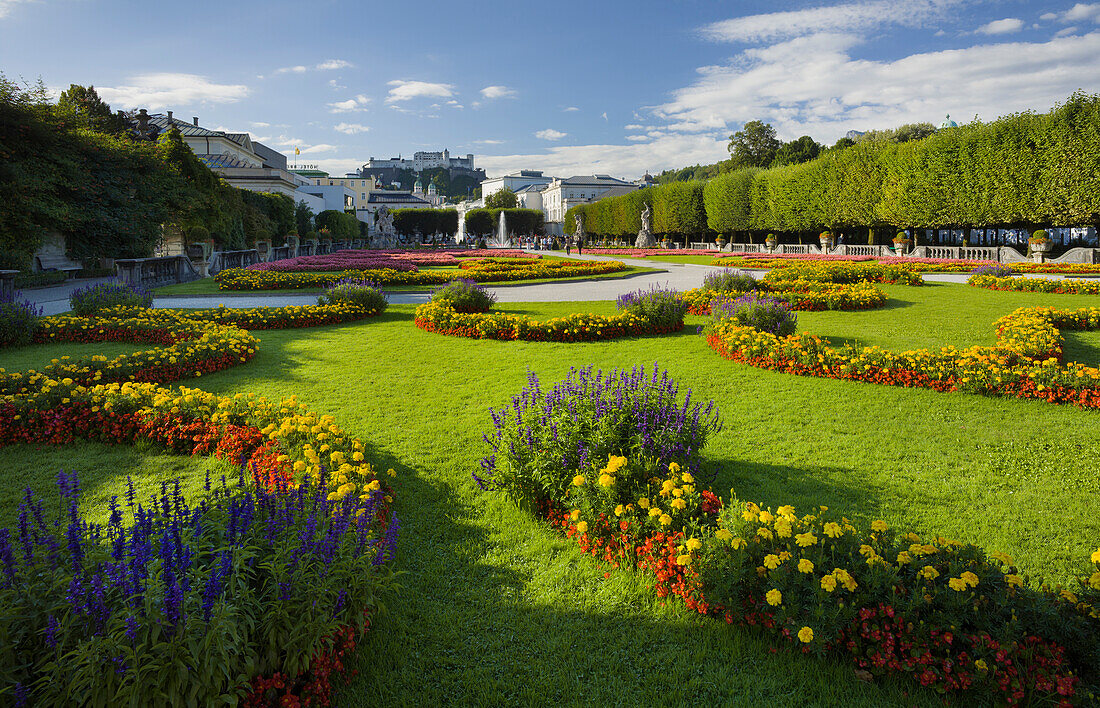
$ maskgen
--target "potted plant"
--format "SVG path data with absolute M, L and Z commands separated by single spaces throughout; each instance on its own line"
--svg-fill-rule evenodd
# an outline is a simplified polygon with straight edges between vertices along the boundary
M 834 242 L 834 238 L 833 234 L 829 231 L 823 231 L 819 236 L 820 244 L 823 250 L 827 250 L 832 247 Z
M 908 235 L 902 231 L 898 231 L 893 239 L 893 245 L 896 254 L 900 256 L 904 253 L 910 242 Z
M 719 235 L 715 240 L 715 241 L 719 248 L 719 250 L 723 249 L 727 243 L 726 239 L 725 239 L 724 235 Z
M 773 233 L 768 233 L 765 239 L 765 245 L 769 251 L 773 250 L 777 247 L 778 243 L 777 237 Z
M 1029 240 L 1029 245 L 1031 252 L 1046 255 L 1052 250 L 1053 243 L 1048 234 L 1045 230 L 1040 229 L 1033 232 Z

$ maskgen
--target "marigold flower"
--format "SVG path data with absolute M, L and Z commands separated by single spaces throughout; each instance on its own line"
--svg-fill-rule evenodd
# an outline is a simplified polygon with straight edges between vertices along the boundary
M 662 515 L 661 509 L 655 507 L 650 508 L 648 513 L 650 517 L 658 517 Z
M 647 498 L 643 497 L 638 500 L 638 506 L 643 509 L 648 509 L 650 506 L 650 502 Z
M 715 533 L 716 538 L 723 541 L 730 541 L 733 537 L 732 533 L 728 529 L 722 528 Z
M 876 520 L 872 522 L 871 527 L 872 531 L 881 533 L 887 531 L 889 527 L 885 521 L 881 520 Z
M 670 502 L 670 506 L 678 510 L 683 510 L 687 504 L 685 500 L 681 498 L 675 498 Z
M 778 556 L 774 554 L 769 554 L 765 556 L 763 562 L 764 566 L 769 570 L 777 568 L 781 562 Z
M 837 538 L 843 535 L 844 532 L 842 527 L 838 524 L 834 522 L 826 522 L 823 527 L 823 532 L 828 536 L 832 538 Z
M 797 567 L 798 571 L 802 573 L 807 574 L 812 573 L 814 569 L 814 563 L 808 559 L 803 558 L 799 560 Z
M 933 567 L 929 565 L 925 565 L 917 574 L 927 580 L 933 580 L 939 577 L 940 573 Z
M 578 487 L 584 485 L 586 481 L 584 475 L 578 474 L 573 479 L 573 485 Z
M 765 598 L 768 604 L 776 607 L 782 603 L 782 594 L 780 590 L 776 589 L 771 589 L 766 593 Z
M 601 486 L 606 488 L 613 486 L 615 482 L 615 478 L 605 472 L 599 477 L 598 481 Z
M 681 466 L 675 462 L 671 462 L 669 465 L 669 471 L 673 473 L 677 473 L 681 471 Z
M 837 586 L 837 580 L 832 574 L 823 576 L 820 582 L 822 588 L 827 592 L 833 592 Z
M 580 516 L 580 510 L 575 509 L 570 512 L 570 519 L 573 521 L 577 521 Z
M 588 529 L 588 525 L 586 521 L 580 521 L 576 524 L 576 528 L 579 533 L 586 533 Z
M 1092 553 L 1090 558 L 1091 562 L 1095 563 L 1100 564 L 1100 549 L 1098 549 Z
M 969 571 L 961 573 L 960 577 L 968 586 L 975 587 L 979 584 L 979 579 L 977 575 Z
M 977 659 L 974 663 L 975 668 L 981 671 L 986 671 L 988 668 L 988 664 L 982 659 Z
M 782 538 L 790 537 L 792 532 L 792 526 L 790 522 L 787 518 L 779 518 L 775 523 L 774 527 L 777 535 Z
M 770 524 L 775 518 L 769 511 L 764 510 L 759 513 L 759 522 L 766 524 Z
M 747 548 L 747 542 L 744 538 L 736 537 L 732 538 L 730 542 L 732 547 L 736 550 Z
M 903 551 L 898 553 L 897 558 L 897 563 L 900 565 L 904 565 L 909 564 L 912 560 L 908 552 Z
M 666 514 L 661 514 L 658 520 L 660 524 L 666 526 L 670 525 L 672 520 L 670 516 Z
M 1004 577 L 1006 582 L 1009 586 L 1018 587 L 1022 587 L 1023 583 L 1022 579 L 1019 575 L 1013 574 L 1006 574 Z
M 814 637 L 813 629 L 807 626 L 803 626 L 799 631 L 797 635 L 799 640 L 804 643 L 807 644 L 813 641 Z
M 948 583 L 949 587 L 956 591 L 962 591 L 966 590 L 968 586 L 964 579 L 958 578 L 949 578 Z
M 808 547 L 816 544 L 818 540 L 816 536 L 811 532 L 806 532 L 795 536 L 795 539 L 798 545 L 802 547 Z
M 701 548 L 703 544 L 699 539 L 695 538 L 688 538 L 685 544 L 689 550 L 697 550 Z
M 692 558 L 690 554 L 677 555 L 677 564 L 684 566 L 690 565 Z
M 693 476 L 689 473 L 682 473 L 681 479 L 684 483 L 688 484 L 692 484 L 694 480 Z

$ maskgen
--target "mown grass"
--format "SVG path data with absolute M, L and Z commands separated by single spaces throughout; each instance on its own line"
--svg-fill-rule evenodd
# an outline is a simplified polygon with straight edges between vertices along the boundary
M 397 469 L 402 530 L 397 563 L 403 588 L 376 622 L 355 663 L 361 674 L 340 696 L 337 705 L 557 704 L 892 705 L 938 705 L 941 699 L 902 683 L 866 684 L 856 679 L 850 666 L 767 650 L 770 645 L 737 628 L 695 616 L 676 602 L 663 603 L 647 588 L 645 576 L 602 568 L 544 526 L 473 483 L 489 406 L 503 407 L 523 387 L 528 367 L 545 383 L 562 378 L 571 366 L 626 367 L 659 363 L 697 398 L 716 400 L 726 425 L 705 449 L 706 464 L 716 475 L 715 490 L 774 506 L 791 503 L 802 509 L 822 503 L 858 519 L 884 518 L 892 525 L 956 538 L 1013 554 L 1022 568 L 1063 583 L 1080 570 L 1100 535 L 1100 485 L 1093 462 L 1100 454 L 1100 414 L 1042 403 L 796 377 L 722 361 L 695 332 L 697 317 L 678 335 L 573 345 L 474 341 L 424 333 L 412 326 L 413 305 L 394 305 L 379 320 L 318 329 L 257 332 L 261 351 L 252 363 L 187 383 L 220 393 L 252 391 L 272 397 L 293 394 L 368 442 L 377 465 Z M 1100 297 L 996 293 L 948 283 L 918 288 L 887 286 L 892 301 L 885 310 L 851 313 L 799 313 L 800 329 L 846 341 L 903 348 L 993 342 L 992 321 L 1024 304 L 1100 305 Z M 500 308 L 546 318 L 578 311 L 611 312 L 614 303 L 513 303 Z M 24 449 L 28 475 L 53 476 L 55 462 Z M 1099 340 L 1090 333 L 1076 347 L 1087 355 Z

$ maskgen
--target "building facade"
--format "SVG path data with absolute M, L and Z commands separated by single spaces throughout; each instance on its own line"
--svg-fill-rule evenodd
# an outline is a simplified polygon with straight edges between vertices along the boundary
M 481 184 L 483 198 L 505 188 L 518 193 L 520 189 L 530 186 L 546 187 L 550 184 L 553 178 L 544 176 L 543 171 L 529 170 L 522 170 L 518 172 L 483 180 Z
M 601 174 L 589 176 L 575 176 L 563 179 L 553 179 L 542 192 L 542 207 L 545 217 L 547 235 L 562 235 L 564 218 L 567 211 L 573 206 L 608 197 L 629 193 L 640 188 L 638 184 Z

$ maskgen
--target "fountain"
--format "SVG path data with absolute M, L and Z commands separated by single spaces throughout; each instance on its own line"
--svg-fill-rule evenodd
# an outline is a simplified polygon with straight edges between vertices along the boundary
M 499 216 L 499 222 L 496 237 L 490 244 L 491 247 L 502 248 L 508 248 L 510 244 L 506 223 L 505 213 L 502 209 Z

